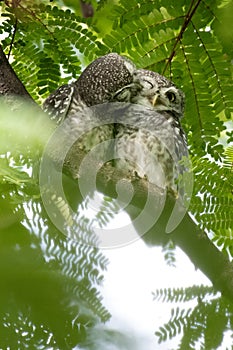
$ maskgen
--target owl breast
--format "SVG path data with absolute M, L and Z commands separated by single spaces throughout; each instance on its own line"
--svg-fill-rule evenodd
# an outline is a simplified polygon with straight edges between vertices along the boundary
M 144 130 L 131 129 L 126 132 L 124 131 L 124 127 L 119 127 L 118 139 L 116 143 L 116 158 L 119 158 L 116 162 L 117 167 L 128 171 L 130 177 L 132 176 L 136 176 L 147 179 L 151 183 L 162 188 L 171 187 L 174 173 L 172 157 L 170 153 L 163 143 L 155 136 Z
M 125 114 L 118 118 L 118 121 L 126 120 L 127 122 L 117 124 L 115 154 L 117 167 L 129 172 L 129 176 L 137 176 L 141 178 L 145 178 L 151 183 L 164 189 L 169 188 L 175 191 L 177 190 L 176 181 L 181 170 L 178 166 L 179 162 L 184 155 L 187 155 L 185 145 L 181 134 L 176 132 L 173 118 L 169 118 L 169 114 L 159 113 L 143 106 L 135 105 L 130 105 Z

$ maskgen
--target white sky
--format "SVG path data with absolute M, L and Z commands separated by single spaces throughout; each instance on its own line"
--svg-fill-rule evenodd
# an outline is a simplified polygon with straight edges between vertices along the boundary
M 211 285 L 208 279 L 199 271 L 195 270 L 193 265 L 184 253 L 179 249 L 175 250 L 177 259 L 176 268 L 167 266 L 160 247 L 147 247 L 141 239 L 125 247 L 109 250 L 104 250 L 104 254 L 109 258 L 110 262 L 106 276 L 102 293 L 104 296 L 104 304 L 111 313 L 112 318 L 108 326 L 129 335 L 133 334 L 137 341 L 139 349 L 154 350 L 156 349 L 169 350 L 169 343 L 172 347 L 177 344 L 179 339 L 157 345 L 157 339 L 154 335 L 155 331 L 165 323 L 169 321 L 171 309 L 174 305 L 160 302 L 153 300 L 152 292 L 159 288 L 172 287 L 185 287 L 202 284 L 207 285 Z

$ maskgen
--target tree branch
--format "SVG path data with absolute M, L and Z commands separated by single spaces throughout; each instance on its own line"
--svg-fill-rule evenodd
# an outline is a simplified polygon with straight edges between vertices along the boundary
M 168 66 L 171 62 L 176 52 L 176 48 L 179 43 L 180 42 L 187 27 L 196 11 L 202 0 L 197 0 L 197 2 L 193 8 L 193 6 L 194 0 L 192 0 L 191 4 L 187 13 L 185 17 L 185 19 L 180 31 L 177 37 L 170 55 L 164 68 L 162 74 L 164 74 Z
M 187 212 L 183 219 L 170 235 L 166 233 L 166 227 L 170 217 L 176 201 L 174 197 L 168 194 L 164 208 L 159 218 L 148 232 L 140 237 L 148 244 L 153 246 L 166 244 L 170 239 L 184 251 L 196 267 L 200 269 L 212 282 L 214 287 L 220 291 L 231 300 L 233 300 L 233 266 L 226 255 L 219 251 L 213 243 L 208 237 L 204 231 L 202 231 L 192 219 Z M 158 198 L 159 204 L 162 190 L 155 186 L 151 186 L 148 190 L 148 183 L 142 179 L 131 181 L 134 189 L 134 195 L 130 204 L 126 209 L 132 220 L 132 221 L 144 210 L 148 195 Z M 98 171 L 96 189 L 111 198 L 117 198 L 116 185 L 121 179 L 127 179 L 127 174 L 115 168 L 109 162 Z M 77 179 L 78 165 L 85 154 L 77 153 L 77 149 L 71 149 L 65 162 L 65 171 L 71 175 L 71 177 Z M 156 212 L 159 208 L 149 208 L 148 215 L 155 216 Z M 96 159 L 91 159 L 90 167 L 96 169 L 98 166 Z M 135 226 L 136 231 L 139 232 L 144 228 Z
M 7 96 L 14 95 L 21 96 L 25 98 L 30 99 L 30 101 L 34 101 L 30 95 L 12 68 L 7 59 L 3 51 L 1 45 L 0 47 L 0 96 Z

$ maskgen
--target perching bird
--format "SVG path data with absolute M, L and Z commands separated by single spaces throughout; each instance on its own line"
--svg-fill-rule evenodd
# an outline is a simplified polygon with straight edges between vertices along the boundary
M 116 166 L 129 171 L 130 176 L 135 175 L 141 178 L 147 178 L 149 182 L 155 184 L 164 189 L 166 188 L 177 194 L 177 180 L 180 174 L 184 173 L 185 167 L 179 163 L 183 156 L 188 157 L 188 152 L 185 134 L 181 126 L 180 121 L 184 113 L 184 94 L 169 80 L 157 73 L 150 71 L 141 69 L 134 72 L 134 82 L 137 87 L 137 93 L 133 92 L 131 100 L 132 104 L 126 106 L 124 114 L 120 113 L 117 122 L 115 134 L 116 139 L 116 158 L 120 158 L 116 161 Z
M 66 120 L 64 127 L 65 137 L 70 141 L 76 138 L 75 149 L 81 149 L 87 152 L 96 145 L 102 142 L 113 138 L 114 130 L 114 124 L 107 123 L 105 126 L 103 123 L 106 119 L 104 113 L 95 113 L 94 109 L 89 107 L 105 103 L 112 100 L 114 95 L 123 88 L 130 86 L 133 82 L 133 74 L 136 68 L 131 61 L 115 53 L 110 53 L 95 60 L 87 67 L 76 81 L 70 84 L 61 86 L 46 99 L 43 105 L 43 110 L 49 114 L 51 119 L 55 120 L 58 125 Z M 128 89 L 126 95 L 120 98 L 129 101 Z M 101 152 L 98 156 L 101 158 L 105 155 Z M 73 147 L 72 152 L 72 157 L 75 152 Z M 103 148 L 104 154 L 107 150 Z M 96 127 L 99 121 L 100 126 Z

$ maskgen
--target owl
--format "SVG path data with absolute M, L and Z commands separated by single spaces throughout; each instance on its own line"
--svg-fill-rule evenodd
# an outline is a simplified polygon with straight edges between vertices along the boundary
M 74 144 L 66 158 L 71 159 L 77 151 L 81 150 L 85 152 L 89 151 L 95 146 L 114 137 L 114 123 L 111 124 L 107 119 L 104 112 L 99 113 L 91 107 L 118 99 L 113 96 L 120 94 L 120 99 L 125 101 L 130 100 L 133 89 L 133 74 L 136 69 L 135 65 L 129 60 L 115 53 L 110 53 L 95 60 L 87 67 L 76 81 L 70 84 L 61 86 L 46 99 L 43 105 L 43 110 L 49 114 L 51 118 L 55 120 L 57 124 L 61 124 L 65 120 L 63 128 L 64 136 L 60 135 L 60 143 L 55 158 L 59 159 L 59 148 L 68 140 Z M 109 152 L 107 144 L 98 155 L 99 159 L 104 158 L 105 154 Z M 103 125 L 105 120 L 107 125 Z
M 131 95 L 130 103 L 124 109 L 124 113 L 119 113 L 117 119 L 115 134 L 115 149 L 116 167 L 127 170 L 130 175 L 145 178 L 150 182 L 161 188 L 171 190 L 174 194 L 178 194 L 177 179 L 185 170 L 184 166 L 180 164 L 181 159 L 188 156 L 186 137 L 180 123 L 184 113 L 184 94 L 169 80 L 157 73 L 147 70 L 140 69 L 135 71 L 133 76 L 134 88 Z M 119 98 L 123 91 L 121 91 L 116 98 Z M 126 87 L 127 91 L 131 87 Z
M 111 53 L 96 59 L 87 67 L 76 81 L 70 84 L 61 86 L 46 99 L 43 105 L 43 110 L 50 115 L 51 119 L 55 120 L 57 124 L 61 124 L 65 119 L 64 128 L 65 135 L 62 139 L 66 138 L 74 140 L 77 136 L 77 140 L 72 151 L 72 157 L 75 153 L 75 150 L 81 149 L 87 152 L 96 145 L 102 142 L 113 138 L 114 130 L 114 123 L 103 125 L 105 118 L 104 113 L 95 113 L 93 106 L 101 104 L 114 100 L 114 95 L 117 95 L 118 91 L 125 89 L 125 92 L 121 94 L 121 99 L 130 100 L 130 90 L 126 88 L 133 85 L 133 74 L 136 68 L 134 64 L 129 60 L 115 53 Z M 102 158 L 107 150 L 104 148 L 99 157 Z M 97 128 L 98 123 L 102 125 Z M 79 137 L 80 133 L 83 136 Z

